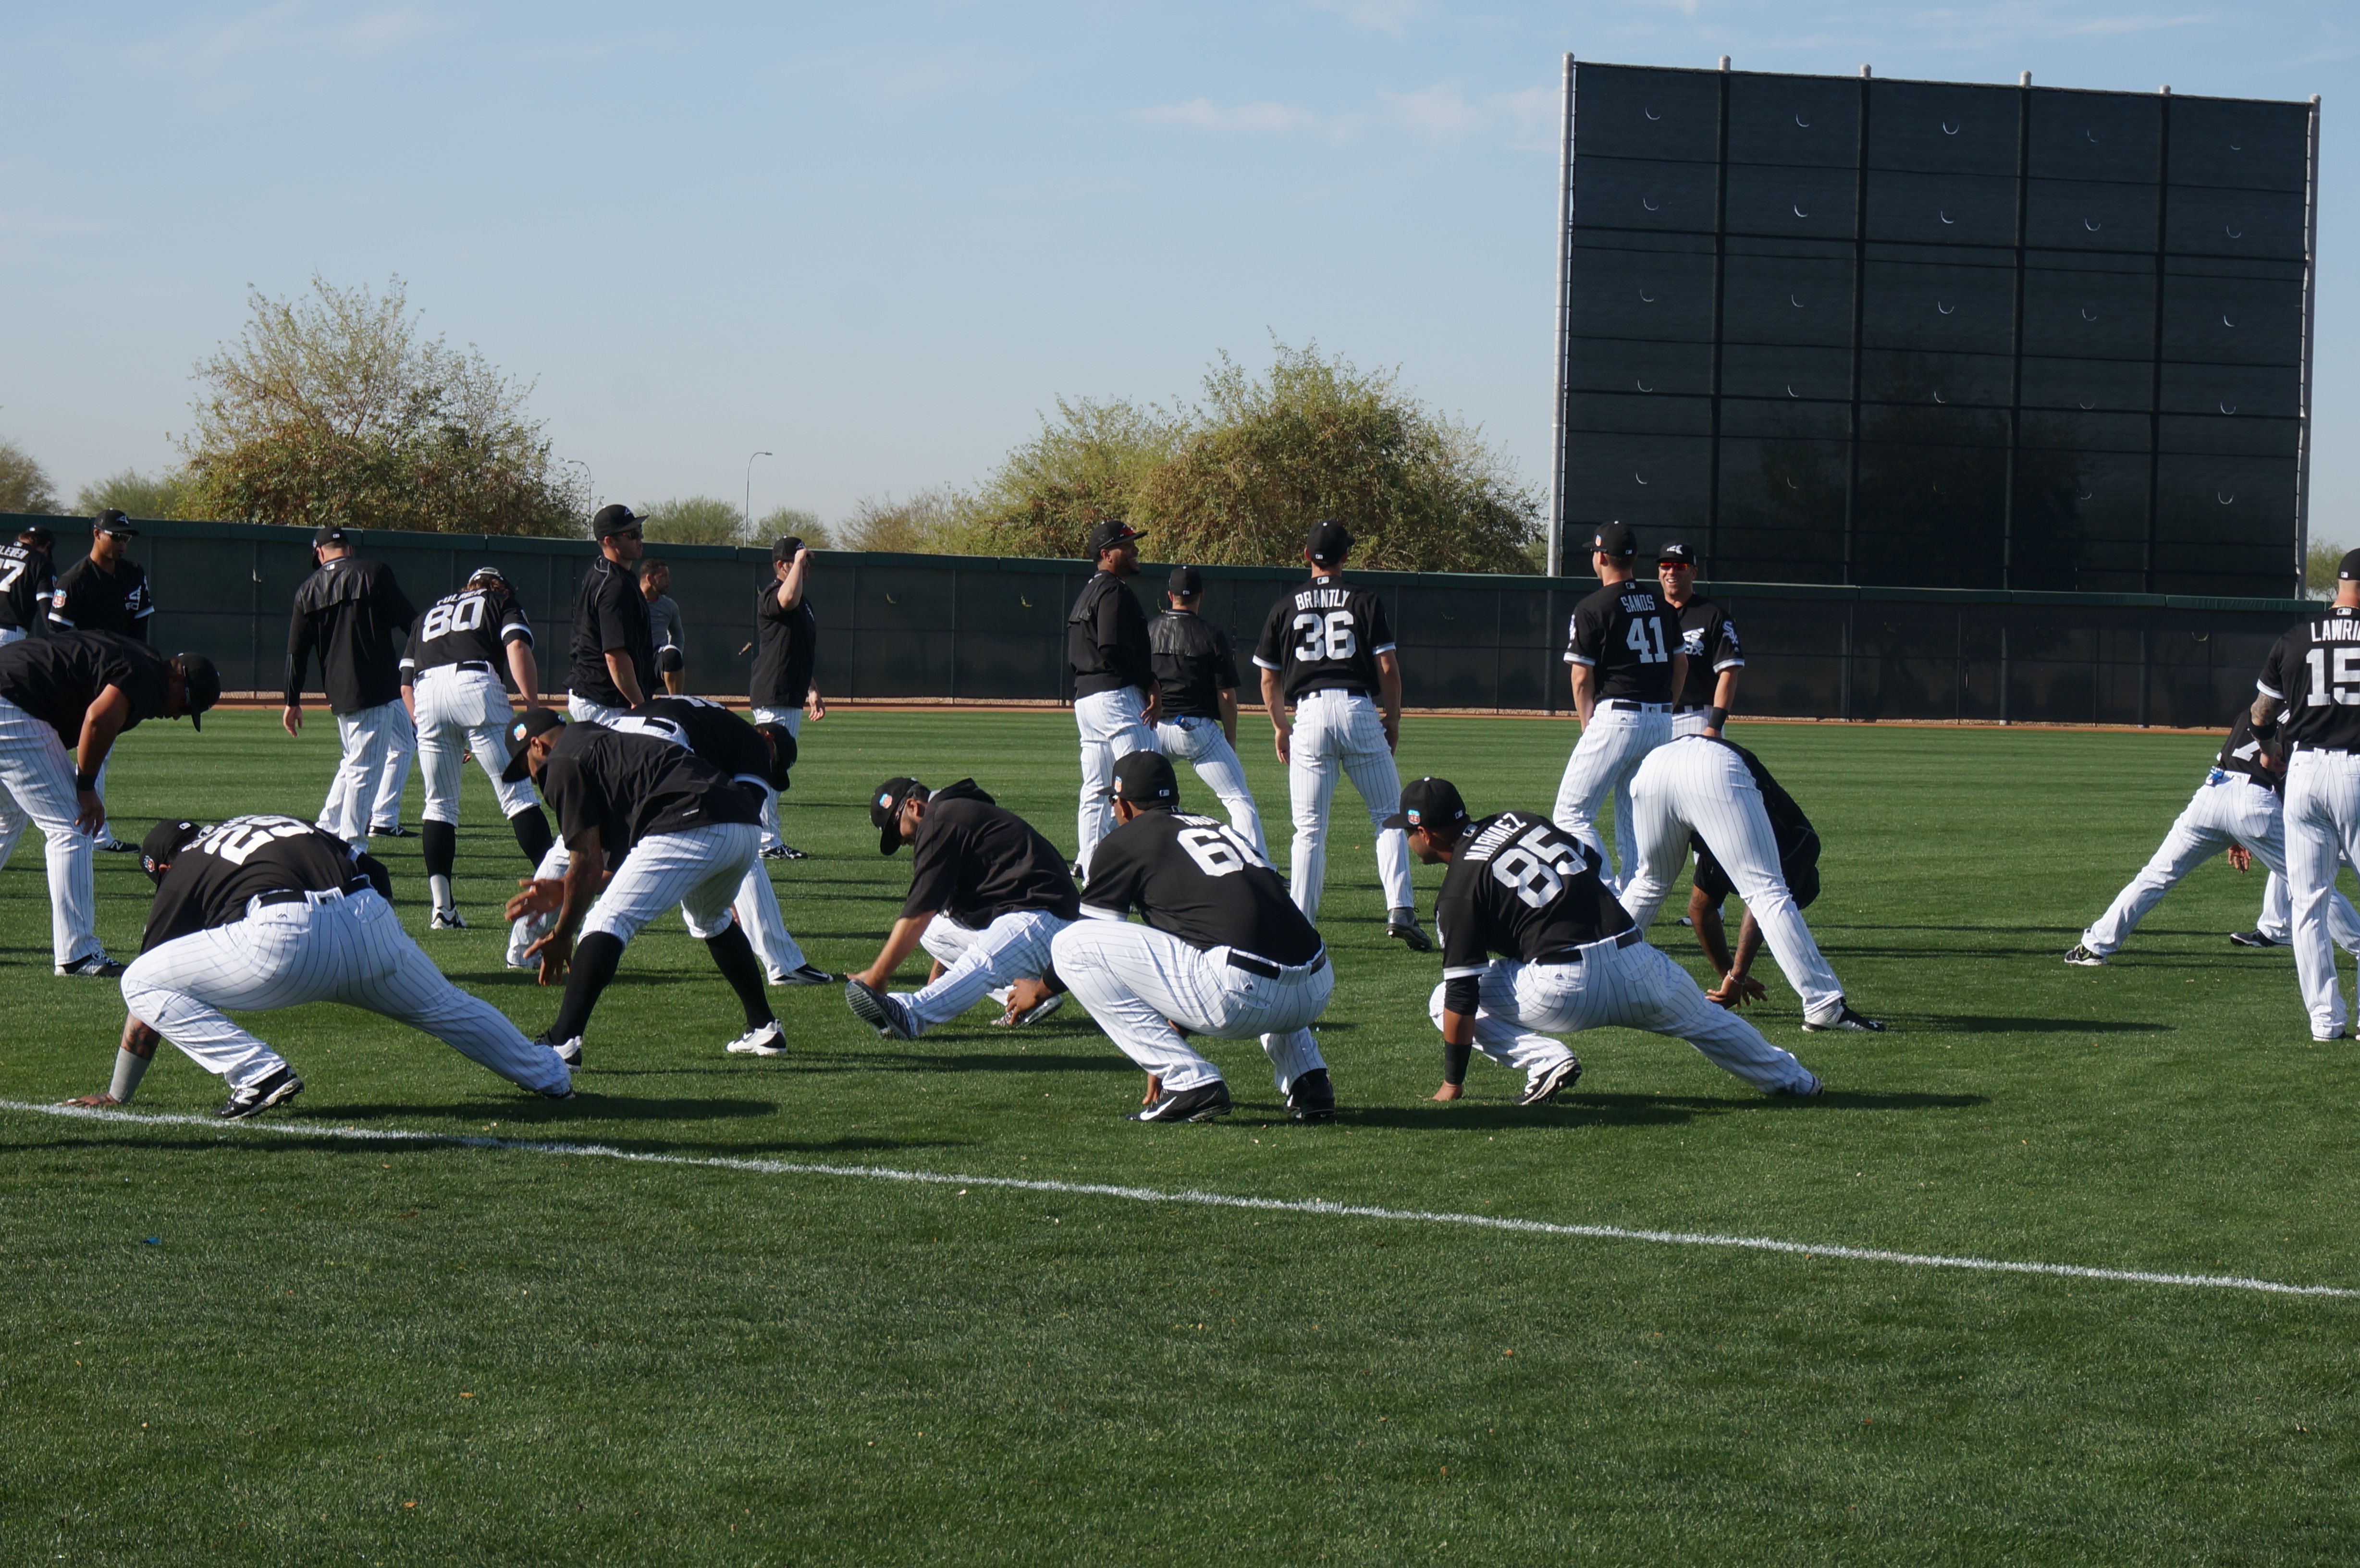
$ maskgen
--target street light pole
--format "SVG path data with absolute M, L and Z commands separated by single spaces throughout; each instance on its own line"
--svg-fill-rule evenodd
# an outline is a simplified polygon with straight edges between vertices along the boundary
M 746 467 L 746 485 L 744 524 L 747 537 L 750 541 L 752 535 L 752 524 L 750 513 L 750 474 L 752 463 L 758 458 L 776 455 L 770 451 L 758 451 L 749 455 Z

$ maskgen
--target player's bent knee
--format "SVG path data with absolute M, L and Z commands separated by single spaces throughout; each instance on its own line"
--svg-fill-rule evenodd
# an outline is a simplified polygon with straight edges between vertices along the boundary
M 1448 982 L 1437 985 L 1431 995 L 1429 1006 L 1430 1019 L 1438 1030 L 1443 1025 Z

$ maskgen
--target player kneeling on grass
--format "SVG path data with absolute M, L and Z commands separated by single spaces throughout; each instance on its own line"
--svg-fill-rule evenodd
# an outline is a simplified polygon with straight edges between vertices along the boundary
M 1115 1043 L 1157 1082 L 1157 1094 L 1131 1118 L 1150 1122 L 1204 1121 L 1229 1112 L 1231 1097 L 1218 1070 L 1187 1043 L 1188 1035 L 1261 1040 L 1291 1116 L 1304 1121 L 1333 1120 L 1337 1108 L 1329 1074 L 1308 1026 L 1324 1012 L 1336 981 L 1319 934 L 1294 903 L 1285 884 L 1240 831 L 1214 818 L 1179 813 L 1175 775 L 1169 760 L 1155 752 L 1136 752 L 1116 760 L 1112 794 L 1118 827 L 1097 845 L 1079 920 L 1054 937 L 1054 982 L 1067 987 Z M 1147 923 L 1127 923 L 1134 906 Z
M 1401 818 L 1412 854 L 1423 863 L 1449 865 L 1435 911 L 1444 952 L 1444 980 L 1432 996 L 1431 1015 L 1444 1034 L 1446 1073 L 1435 1100 L 1459 1099 L 1471 1048 L 1525 1073 L 1524 1105 L 1545 1102 L 1578 1079 L 1581 1065 L 1563 1042 L 1542 1031 L 1571 1032 L 1609 1026 L 1638 1029 L 1685 1040 L 1714 1063 L 1766 1094 L 1817 1095 L 1822 1085 L 1792 1054 L 1769 1043 L 1748 1021 L 1710 1001 L 1684 970 L 1642 939 L 1642 931 L 1599 879 L 1599 854 L 1537 814 L 1510 811 L 1471 822 L 1458 789 L 1448 780 L 1425 777 L 1403 789 Z
M 905 841 L 912 845 L 912 886 L 901 912 L 874 964 L 847 980 L 846 999 L 853 1013 L 889 1039 L 912 1040 L 965 1012 L 989 994 L 1007 1004 L 1015 983 L 1048 975 L 1052 938 L 1080 916 L 1078 895 L 1063 855 L 1024 820 L 1000 808 L 969 779 L 933 792 L 912 779 L 895 777 L 870 794 L 870 814 L 882 855 L 892 855 Z M 935 963 L 929 983 L 915 994 L 889 993 L 886 988 L 901 963 L 922 944 Z M 1054 993 L 1022 1009 L 1007 1005 L 1000 1024 L 1028 1024 L 1043 1018 L 1063 1000 Z
M 229 1084 L 230 1096 L 215 1114 L 225 1120 L 247 1116 L 290 1100 L 305 1086 L 283 1058 L 225 1015 L 335 1001 L 377 1012 L 424 1031 L 523 1088 L 563 1100 L 574 1093 L 566 1066 L 547 1045 L 529 1040 L 498 1009 L 454 986 L 404 931 L 389 901 L 391 880 L 383 865 L 334 835 L 295 818 L 252 814 L 205 830 L 191 820 L 159 822 L 142 843 L 142 866 L 157 886 L 140 953 L 120 979 L 127 1011 L 110 1091 L 66 1102 L 76 1106 L 111 1106 L 129 1103 L 161 1037 Z
M 511 726 L 511 773 L 527 772 L 557 815 L 570 861 L 562 881 L 530 879 L 505 911 L 510 920 L 554 909 L 552 928 L 526 949 L 544 985 L 565 980 L 558 1018 L 541 1038 L 573 1067 L 583 1060 L 583 1037 L 599 996 L 614 977 L 626 944 L 650 919 L 677 904 L 692 935 L 702 939 L 743 1007 L 748 1031 L 727 1047 L 733 1053 L 770 1055 L 783 1050 L 783 1037 L 767 1001 L 759 963 L 731 906 L 759 855 L 760 807 L 748 791 L 678 744 L 588 723 L 570 724 L 549 709 L 530 708 Z

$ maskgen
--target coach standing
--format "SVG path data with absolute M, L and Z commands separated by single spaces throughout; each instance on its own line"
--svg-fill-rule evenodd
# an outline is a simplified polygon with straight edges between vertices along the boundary
M 570 648 L 569 713 L 577 722 L 596 722 L 641 705 L 656 684 L 650 615 L 634 570 L 643 552 L 643 517 L 624 505 L 611 504 L 600 509 L 592 521 L 601 557 L 591 564 L 578 589 Z
M 1114 761 L 1135 751 L 1157 749 L 1152 725 L 1160 718 L 1160 700 L 1146 616 L 1124 581 L 1139 572 L 1138 532 L 1120 519 L 1106 519 L 1094 526 L 1087 541 L 1098 571 L 1075 601 L 1066 619 L 1069 667 L 1074 676 L 1074 710 L 1079 735 L 1081 779 L 1077 821 L 1077 875 L 1085 880 L 1094 847 L 1115 825 L 1109 793 Z
M 1723 605 L 1695 595 L 1695 550 L 1684 542 L 1666 542 L 1657 550 L 1657 574 L 1662 598 L 1674 613 L 1686 666 L 1685 684 L 1674 694 L 1672 733 L 1676 736 L 1700 734 L 1719 737 L 1734 703 L 1739 672 L 1744 664 L 1734 623 Z
M 773 579 L 758 590 L 755 617 L 758 645 L 749 691 L 754 724 L 777 725 L 798 738 L 802 719 L 823 720 L 826 711 L 814 681 L 816 618 L 806 594 L 813 557 L 799 537 L 780 538 L 773 548 Z M 805 854 L 781 841 L 774 814 L 765 821 L 763 858 L 802 859 Z
M 53 536 L 47 528 L 30 524 L 19 528 L 12 541 L 0 543 L 0 647 L 33 635 L 46 614 L 54 590 L 54 571 L 51 561 Z
M 353 556 L 350 534 L 332 525 L 314 531 L 316 570 L 297 591 L 291 614 L 284 691 L 283 727 L 294 737 L 302 726 L 301 693 L 310 660 L 316 649 L 330 709 L 336 718 L 343 754 L 318 824 L 362 852 L 367 848 L 373 805 L 379 802 L 388 771 L 407 772 L 407 752 L 414 751 L 414 732 L 400 699 L 402 651 L 417 614 L 387 565 Z

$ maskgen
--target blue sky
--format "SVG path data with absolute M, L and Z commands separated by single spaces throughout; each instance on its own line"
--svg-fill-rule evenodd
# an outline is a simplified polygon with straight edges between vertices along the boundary
M 738 493 L 753 450 L 755 508 L 799 504 L 837 517 L 859 496 L 977 479 L 1062 395 L 1187 398 L 1218 350 L 1260 365 L 1272 336 L 1393 367 L 1427 401 L 1482 427 L 1536 485 L 1548 478 L 1557 83 L 1562 52 L 1620 62 L 1849 72 L 2099 87 L 2325 100 L 2314 534 L 2360 542 L 2360 378 L 2345 120 L 2360 21 L 2330 4 L 2086 0 L 1911 5 L 1754 0 L 1604 0 L 1546 5 L 1331 0 L 1262 5 L 1006 4 L 628 7 L 599 4 L 35 6 L 0 10 L 0 75 L 12 110 L 0 168 L 0 430 L 45 462 L 63 491 L 123 465 L 163 466 L 187 423 L 192 364 L 241 328 L 247 287 L 290 294 L 315 271 L 346 286 L 401 275 L 423 324 L 540 383 L 533 407 L 607 499 Z

